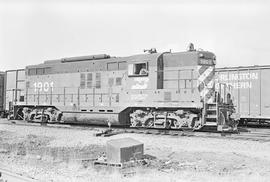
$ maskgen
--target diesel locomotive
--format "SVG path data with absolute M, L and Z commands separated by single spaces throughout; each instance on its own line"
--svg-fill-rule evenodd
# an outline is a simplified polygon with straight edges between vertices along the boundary
M 125 57 L 112 57 L 106 54 L 63 58 L 54 60 L 48 60 L 41 64 L 28 66 L 25 69 L 25 87 L 20 100 L 12 103 L 12 110 L 9 114 L 9 118 L 23 119 L 27 121 L 36 122 L 86 124 L 99 125 L 175 129 L 188 128 L 198 130 L 207 127 L 212 127 L 219 131 L 230 130 L 237 130 L 237 119 L 231 99 L 230 90 L 227 85 L 215 82 L 215 72 L 216 56 L 211 52 L 191 48 L 186 52 L 169 52 L 157 53 L 155 49 L 151 49 L 147 53 Z

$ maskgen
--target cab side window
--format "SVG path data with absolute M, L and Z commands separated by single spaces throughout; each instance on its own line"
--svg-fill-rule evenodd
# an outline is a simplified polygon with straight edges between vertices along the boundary
M 129 64 L 128 67 L 128 75 L 131 76 L 147 76 L 148 74 L 148 64 L 146 63 L 136 63 L 134 64 Z

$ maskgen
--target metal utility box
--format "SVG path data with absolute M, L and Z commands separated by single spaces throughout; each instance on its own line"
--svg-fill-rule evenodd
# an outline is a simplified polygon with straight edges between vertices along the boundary
M 114 139 L 107 142 L 106 150 L 107 154 L 107 162 L 110 163 L 120 163 L 127 162 L 133 159 L 142 159 L 143 155 L 144 147 L 143 143 L 131 138 L 122 138 L 120 139 Z

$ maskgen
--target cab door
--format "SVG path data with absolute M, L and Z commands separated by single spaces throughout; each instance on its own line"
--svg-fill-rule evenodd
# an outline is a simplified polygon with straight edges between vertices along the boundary
M 163 89 L 163 83 L 164 71 L 163 56 L 160 56 L 157 61 L 157 89 Z

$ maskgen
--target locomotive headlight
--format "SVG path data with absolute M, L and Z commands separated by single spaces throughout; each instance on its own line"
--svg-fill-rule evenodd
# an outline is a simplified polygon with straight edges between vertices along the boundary
M 199 56 L 201 58 L 205 57 L 204 56 L 203 53 L 200 53 Z

